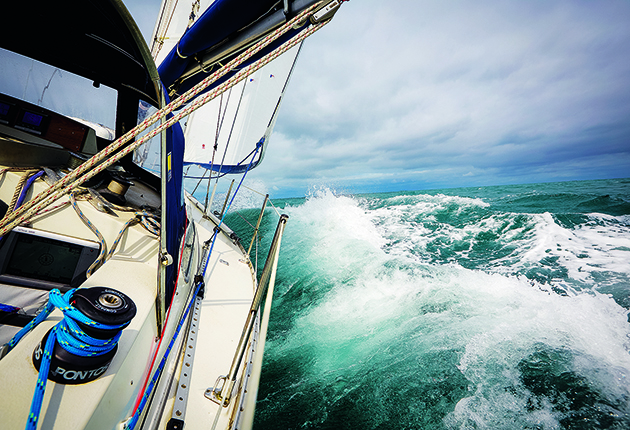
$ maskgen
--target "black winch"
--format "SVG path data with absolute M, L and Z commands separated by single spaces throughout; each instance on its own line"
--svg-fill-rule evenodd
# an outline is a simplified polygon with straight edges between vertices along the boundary
M 84 315 L 95 322 L 109 326 L 118 326 L 127 324 L 136 315 L 136 306 L 128 296 L 114 289 L 103 287 L 92 287 L 83 289 L 77 289 L 73 294 L 70 300 L 70 304 Z M 66 350 L 56 338 L 51 358 L 48 379 L 63 384 L 79 384 L 93 381 L 106 372 L 117 350 L 117 344 L 109 351 L 99 355 L 80 356 Z M 96 328 L 75 320 L 80 329 L 87 335 L 95 339 L 105 340 L 114 338 L 123 328 L 109 329 Z M 46 342 L 52 330 L 50 329 L 35 349 L 32 357 L 35 367 L 39 369 Z M 67 314 L 64 318 L 69 318 Z

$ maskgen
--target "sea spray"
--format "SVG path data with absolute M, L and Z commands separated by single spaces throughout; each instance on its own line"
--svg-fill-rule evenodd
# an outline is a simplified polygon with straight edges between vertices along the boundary
M 287 201 L 283 211 L 290 215 L 281 254 L 276 293 L 258 401 L 256 423 L 257 429 L 320 428 L 350 429 L 385 428 L 630 428 L 630 327 L 628 323 L 628 266 L 622 258 L 630 255 L 628 215 L 606 213 L 611 203 L 616 208 L 623 205 L 618 183 L 612 183 L 617 195 L 594 213 L 571 212 L 580 202 L 598 200 L 590 194 L 573 198 L 570 208 L 560 208 L 554 196 L 558 184 L 536 184 L 536 211 L 518 211 L 495 189 L 468 189 L 451 196 L 452 190 L 352 197 L 322 191 L 306 199 Z M 522 207 L 533 193 L 524 186 L 503 188 Z M 552 191 L 544 208 L 545 188 Z M 572 188 L 586 188 L 582 182 Z

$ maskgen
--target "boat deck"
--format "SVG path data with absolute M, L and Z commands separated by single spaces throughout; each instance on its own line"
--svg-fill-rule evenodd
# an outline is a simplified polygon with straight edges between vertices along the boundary
M 138 224 L 128 229 L 114 255 L 80 286 L 106 286 L 120 291 L 130 297 L 137 306 L 137 312 L 130 325 L 123 330 L 116 355 L 106 372 L 95 381 L 76 385 L 65 385 L 48 381 L 42 406 L 40 428 L 49 429 L 83 428 L 88 429 L 121 428 L 129 417 L 144 385 L 149 370 L 156 368 L 174 331 L 192 288 L 192 275 L 187 282 L 182 269 L 162 343 L 158 346 L 156 314 L 157 269 L 159 244 L 157 238 Z M 205 391 L 213 386 L 217 377 L 228 373 L 253 298 L 256 282 L 249 260 L 240 246 L 226 235 L 227 228 L 217 236 L 208 265 L 205 280 L 205 295 L 200 304 L 198 319 L 198 339 L 194 353 L 187 409 L 196 413 L 185 415 L 186 424 L 192 428 L 210 428 L 217 410 L 222 409 L 218 428 L 227 428 L 232 408 L 222 408 L 204 396 Z M 30 358 L 46 332 L 62 318 L 62 313 L 56 309 L 49 317 L 30 332 L 13 350 L 0 360 L 0 386 L 12 388 L 0 390 L 2 428 L 24 428 L 37 380 L 37 372 Z M 187 355 L 175 344 L 157 390 L 158 394 L 152 403 L 147 420 L 162 421 L 161 429 L 172 414 L 177 383 L 169 384 L 179 379 L 182 361 L 174 360 Z M 83 224 L 69 205 L 32 221 L 31 228 L 93 241 L 93 233 Z M 102 232 L 108 245 L 112 243 L 120 228 L 133 213 L 118 212 L 114 215 L 100 212 L 87 201 L 79 201 L 80 208 Z M 195 222 L 197 236 L 193 272 L 198 264 L 200 246 L 211 237 L 215 222 L 205 217 L 192 202 L 188 212 Z M 5 201 L 10 199 L 21 172 L 7 172 L 0 180 L 0 198 Z M 40 192 L 46 185 L 41 179 L 34 184 L 34 193 Z M 177 339 L 182 339 L 186 336 L 185 325 Z M 152 361 L 156 347 L 158 359 Z

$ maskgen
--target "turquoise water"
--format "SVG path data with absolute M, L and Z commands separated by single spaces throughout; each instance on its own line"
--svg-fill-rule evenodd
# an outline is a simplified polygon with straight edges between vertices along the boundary
M 630 429 L 630 326 L 628 319 L 630 284 L 630 179 L 623 179 L 343 196 L 325 189 L 306 198 L 273 202 L 290 216 L 284 236 L 254 428 L 258 429 Z M 265 223 L 267 241 L 276 223 L 273 219 Z M 241 211 L 242 216 L 256 220 L 257 210 Z M 241 225 L 242 237 L 250 237 L 245 226 Z

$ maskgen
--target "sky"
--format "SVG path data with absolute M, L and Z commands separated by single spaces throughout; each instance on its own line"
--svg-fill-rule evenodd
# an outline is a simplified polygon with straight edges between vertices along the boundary
M 248 174 L 248 180 L 256 182 L 276 198 L 302 196 L 322 187 L 345 193 L 358 193 L 630 177 L 630 2 L 626 0 L 522 0 L 449 1 L 439 0 L 351 0 L 343 4 L 333 21 L 306 41 L 286 95 L 263 164 Z M 145 35 L 150 36 L 161 0 L 128 0 L 126 4 Z

